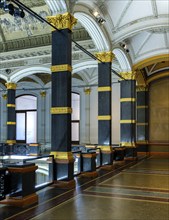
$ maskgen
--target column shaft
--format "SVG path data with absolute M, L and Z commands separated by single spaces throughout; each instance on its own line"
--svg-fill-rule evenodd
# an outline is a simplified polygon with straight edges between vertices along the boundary
M 112 52 L 104 52 L 102 53 L 98 53 L 97 56 L 102 62 L 98 64 L 98 145 L 101 149 L 102 155 L 102 165 L 111 165 L 113 162 L 113 153 L 111 143 L 111 80 L 111 65 L 113 56 Z
M 142 86 L 138 86 L 137 89 L 137 122 L 136 131 L 137 137 L 136 135 L 136 140 L 139 146 L 138 151 L 145 152 L 147 152 L 148 136 L 149 136 L 148 133 L 148 90 L 147 88 Z
M 121 100 L 120 98 L 121 106 L 121 118 L 120 122 L 121 132 L 121 146 L 125 147 L 126 154 L 125 155 L 126 159 L 132 158 L 131 159 L 136 157 L 136 148 L 135 144 L 136 138 L 136 83 L 135 79 L 134 74 L 129 72 L 121 75 L 127 80 L 122 80 L 121 83 Z
M 16 120 L 15 103 L 15 98 L 16 88 L 16 84 L 14 83 L 8 83 L 6 84 L 7 88 L 7 143 L 10 145 L 14 145 L 12 144 L 16 143 Z
M 71 104 L 71 73 L 72 69 L 71 65 L 72 59 L 71 55 L 72 53 L 71 47 L 72 49 L 71 38 L 72 34 L 71 30 L 76 21 L 71 14 L 65 12 L 65 14 L 48 17 L 48 21 L 54 25 L 58 30 L 52 30 L 52 65 L 51 69 L 52 73 L 52 106 L 51 111 L 52 117 L 51 128 L 52 126 L 51 135 L 51 154 L 53 154 L 55 159 L 54 180 L 63 180 L 68 181 L 73 179 L 73 161 L 74 163 L 73 155 L 71 151 L 71 111 L 72 113 Z

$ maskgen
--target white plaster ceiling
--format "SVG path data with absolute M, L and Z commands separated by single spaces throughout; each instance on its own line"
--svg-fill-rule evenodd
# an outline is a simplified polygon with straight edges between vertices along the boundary
M 88 28 L 88 32 L 91 37 L 100 36 L 100 39 L 92 39 L 97 49 L 102 48 L 102 45 L 98 46 L 103 42 L 105 45 L 102 49 L 110 49 L 114 50 L 121 47 L 121 43 L 125 43 L 130 52 L 125 54 L 132 66 L 139 62 L 151 57 L 169 54 L 169 0 L 28 0 L 20 0 L 20 1 L 45 18 L 48 15 L 52 15 L 58 13 L 62 13 L 66 11 L 66 5 L 76 16 L 77 12 L 80 18 L 84 15 L 90 16 L 90 21 L 91 23 L 93 18 L 93 26 L 97 32 L 102 34 L 93 33 L 93 29 Z M 15 39 L 23 38 L 27 38 L 45 35 L 51 33 L 51 28 L 47 25 L 33 18 L 27 12 L 24 19 L 15 18 L 4 12 L 0 8 L 0 42 L 7 43 Z M 159 65 L 155 60 L 150 69 L 149 67 L 145 70 L 147 77 L 161 69 L 169 69 L 169 64 L 166 64 L 167 60 L 165 58 L 165 65 Z M 92 13 L 93 10 L 98 10 L 101 16 L 105 18 L 106 22 L 102 25 L 98 26 Z M 85 20 L 85 24 L 83 24 L 83 18 L 75 29 L 83 28 L 87 24 L 87 20 Z M 153 67 L 157 67 L 158 65 L 160 68 L 153 71 Z M 7 54 L 10 58 L 10 49 Z

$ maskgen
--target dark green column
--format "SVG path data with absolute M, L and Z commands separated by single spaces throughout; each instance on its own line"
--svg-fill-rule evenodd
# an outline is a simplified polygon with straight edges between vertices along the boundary
M 137 113 L 136 134 L 136 141 L 138 145 L 138 151 L 141 152 L 148 152 L 148 141 L 149 137 L 148 120 L 148 88 L 145 86 L 137 86 Z
M 121 88 L 121 92 L 120 99 L 121 107 L 120 134 L 121 132 L 120 139 L 120 145 L 125 148 L 125 159 L 132 159 L 130 160 L 136 159 L 137 155 L 136 148 L 136 87 L 135 72 L 127 72 L 125 73 L 121 73 L 121 76 L 126 80 L 122 80 L 120 84 Z
M 51 16 L 47 18 L 50 23 L 60 30 L 52 30 L 52 64 L 51 68 L 52 76 L 52 96 L 51 119 L 52 117 L 51 126 L 51 154 L 54 155 L 55 160 L 54 167 L 54 179 L 56 184 L 69 184 L 73 186 L 75 184 L 73 174 L 74 166 L 74 162 L 73 155 L 71 151 L 71 111 L 72 113 L 71 104 L 71 73 L 72 69 L 71 65 L 72 61 L 72 26 L 76 23 L 76 19 L 69 13 L 61 14 L 55 16 Z M 61 182 L 59 183 L 59 179 Z
M 112 52 L 111 51 L 109 52 L 105 52 L 97 53 L 96 55 L 99 60 L 103 62 L 98 62 L 98 147 L 101 148 L 102 158 L 102 165 L 108 165 L 111 169 L 111 167 L 113 163 L 113 152 L 111 144 L 111 81 L 112 83 L 111 76 L 111 67 L 113 56 Z
M 16 119 L 15 104 L 15 100 L 16 86 L 18 86 L 14 83 L 10 82 L 8 83 L 6 83 L 7 91 L 7 140 L 7 144 L 12 145 L 16 143 Z M 7 153 L 11 153 L 13 152 L 9 152 Z

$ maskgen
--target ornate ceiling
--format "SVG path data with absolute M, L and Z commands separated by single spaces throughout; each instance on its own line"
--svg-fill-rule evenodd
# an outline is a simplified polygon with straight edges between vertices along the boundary
M 115 53 L 116 58 L 113 62 L 113 68 L 118 72 L 127 70 L 128 65 L 132 69 L 139 70 L 147 78 L 155 74 L 169 70 L 169 0 L 77 0 L 19 0 L 21 2 L 44 18 L 47 16 L 52 15 L 70 10 L 79 21 L 73 31 L 73 39 L 92 53 L 102 50 L 111 50 Z M 51 28 L 46 23 L 42 23 L 38 20 L 26 12 L 23 19 L 12 16 L 0 9 L 0 73 L 1 83 L 13 76 L 13 72 L 20 71 L 31 66 L 50 66 L 51 54 Z M 76 79 L 84 79 L 85 83 L 95 82 L 97 73 L 93 74 L 97 64 L 85 54 L 73 45 L 73 63 L 77 71 L 73 73 Z M 35 72 L 34 77 L 29 81 L 39 79 L 45 84 L 51 80 L 46 76 L 47 72 Z M 94 10 L 98 12 L 100 16 L 104 18 L 106 22 L 103 24 L 98 23 L 93 14 Z M 127 60 L 128 64 L 125 64 L 126 61 L 121 57 L 122 51 Z M 29 79 L 28 73 L 21 81 Z M 123 46 L 124 44 L 127 48 L 127 51 Z M 91 70 L 86 70 L 91 66 Z

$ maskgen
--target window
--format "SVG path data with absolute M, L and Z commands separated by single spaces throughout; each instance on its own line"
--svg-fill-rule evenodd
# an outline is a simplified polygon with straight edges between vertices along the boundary
M 24 95 L 16 98 L 16 138 L 17 142 L 26 143 L 36 143 L 37 141 L 37 99 L 35 96 L 29 95 Z
M 71 122 L 72 126 L 72 143 L 77 144 L 79 144 L 79 129 L 80 125 L 79 127 L 80 123 L 80 95 L 76 93 L 72 93 L 72 110 L 73 108 L 72 115 L 72 124 Z

